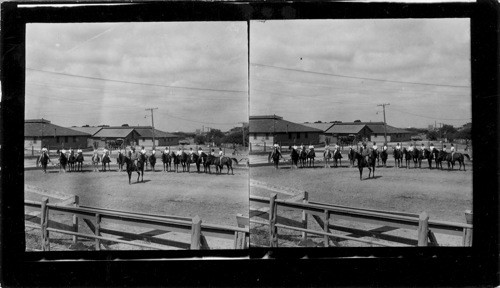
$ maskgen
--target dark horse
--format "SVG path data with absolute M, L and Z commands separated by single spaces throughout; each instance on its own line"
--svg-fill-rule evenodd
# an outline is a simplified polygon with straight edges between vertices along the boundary
M 72 149 L 68 158 L 69 170 L 70 171 L 75 171 L 75 168 L 76 158 L 74 154 L 74 152 Z
M 178 171 L 179 162 L 182 166 L 183 172 L 186 172 L 187 168 L 186 166 L 188 159 L 189 158 L 187 153 L 183 152 L 179 155 L 176 155 L 176 159 L 174 157 L 174 167 L 176 170 L 177 173 Z M 177 163 L 176 163 L 175 159 L 176 161 L 177 158 Z
M 435 161 L 436 165 L 436 169 L 440 168 L 443 169 L 442 166 L 442 161 L 445 161 L 446 152 L 437 150 L 438 149 L 434 149 L 432 154 L 433 154 Z
M 61 152 L 58 152 L 60 156 L 59 157 L 59 161 L 60 167 L 59 171 L 61 171 L 61 167 L 65 173 L 66 172 L 66 168 L 68 161 L 68 160 L 65 154 Z
M 402 152 L 404 156 L 405 160 L 406 168 L 411 168 L 410 165 L 410 163 L 412 159 L 412 153 L 405 148 L 404 147 Z
M 292 164 L 291 162 L 292 166 L 290 167 L 294 168 L 293 167 L 297 168 L 298 166 L 299 154 L 297 150 L 292 148 L 293 147 L 290 147 L 291 153 L 290 158 L 291 156 Z
M 171 169 L 171 164 L 172 158 L 176 156 L 173 156 L 173 152 L 169 152 L 169 153 L 162 152 L 162 158 L 163 166 L 164 170 L 162 171 L 170 171 Z
M 219 159 L 218 157 L 216 158 L 214 162 L 215 162 L 216 170 L 220 171 L 219 172 L 220 175 L 222 172 L 223 167 L 226 166 L 228 171 L 227 174 L 229 174 L 229 170 L 231 170 L 231 174 L 234 175 L 232 164 L 232 163 L 234 160 L 236 164 L 238 163 L 237 159 L 223 156 L 223 157 Z
M 355 163 L 356 159 L 356 157 L 355 156 L 357 152 L 351 147 L 350 146 L 348 154 L 348 158 L 350 162 L 351 167 L 353 167 Z
M 395 166 L 393 167 L 397 167 L 400 168 L 402 164 L 403 158 L 403 152 L 401 150 L 394 148 L 393 149 L 393 154 L 395 161 Z
M 339 149 L 335 150 L 334 150 L 333 154 L 334 166 L 337 167 L 338 167 L 338 166 L 337 162 L 340 161 L 340 166 L 342 166 L 341 161 L 341 160 L 343 157 Z
M 314 148 L 311 148 L 307 154 L 307 163 L 308 167 L 314 167 L 314 163 L 315 153 Z
M 148 157 L 149 159 L 149 163 L 151 166 L 152 171 L 155 171 L 156 158 L 155 153 L 153 153 Z
M 37 163 L 40 162 L 43 170 L 45 174 L 47 168 L 48 162 L 51 162 L 49 157 L 47 153 L 42 153 L 37 160 Z
M 120 172 L 123 171 L 123 167 L 125 164 L 125 156 L 120 152 L 122 151 L 118 151 L 117 161 L 118 167 Z
M 418 167 L 421 168 L 421 151 L 416 148 L 415 147 L 411 153 L 414 164 L 414 168 L 416 168 L 418 163 Z
M 386 167 L 387 163 L 388 155 L 387 150 L 383 150 L 379 153 L 380 157 L 380 158 L 382 162 L 383 167 Z
M 362 180 L 362 177 L 363 167 L 368 167 L 369 171 L 369 175 L 368 177 L 369 179 L 372 174 L 372 169 L 373 171 L 373 178 L 375 178 L 375 170 L 376 160 L 377 154 L 376 156 L 376 151 L 372 149 L 368 149 L 364 151 L 363 152 L 363 149 L 361 153 L 355 152 L 355 157 L 358 162 L 358 167 L 360 174 L 360 180 Z
M 131 176 L 133 171 L 136 171 L 138 174 L 137 181 L 135 182 L 139 182 L 139 177 L 141 177 L 141 182 L 143 182 L 144 169 L 144 165 L 146 161 L 146 158 L 144 154 L 140 153 L 137 161 L 137 165 L 135 165 L 134 161 L 130 159 L 131 154 L 129 151 L 129 157 L 125 157 L 124 162 L 125 160 L 127 175 L 128 173 L 129 184 L 131 184 Z
M 458 161 L 459 165 L 459 171 L 460 171 L 462 166 L 464 167 L 464 171 L 466 171 L 464 160 L 464 156 L 467 157 L 468 160 L 470 160 L 470 158 L 468 154 L 464 154 L 457 152 L 455 152 L 452 157 L 452 153 L 447 153 L 445 159 L 448 163 L 448 169 L 450 169 L 450 162 L 452 171 L 454 169 L 455 161 Z
M 270 155 L 273 161 L 275 169 L 278 169 L 279 164 L 279 160 L 281 157 L 282 156 L 279 150 L 275 147 L 271 153 L 271 155 Z
M 81 153 L 80 151 L 76 157 L 77 171 L 78 171 L 82 172 L 83 168 L 83 164 L 84 158 L 82 151 Z
M 187 171 L 190 172 L 190 166 L 191 163 L 195 163 L 196 165 L 197 171 L 199 174 L 200 170 L 200 165 L 202 161 L 198 161 L 201 160 L 198 158 L 200 158 L 198 154 L 193 153 L 191 154 L 190 154 L 187 160 L 187 164 L 186 162 L 187 167 Z
M 103 155 L 102 160 L 102 166 L 103 170 L 101 171 L 106 172 L 106 163 L 108 167 L 108 170 L 112 170 L 110 168 L 110 164 L 111 160 L 108 154 L 106 153 L 107 154 Z
M 431 151 L 427 149 L 423 149 L 423 152 L 421 154 L 420 161 L 422 161 L 422 159 L 428 159 L 429 169 L 432 169 L 432 163 L 433 155 L 432 151 Z
M 301 164 L 301 168 L 302 167 L 306 166 L 306 161 L 308 154 L 305 150 L 306 149 L 302 149 L 299 153 L 299 158 L 298 158 Z

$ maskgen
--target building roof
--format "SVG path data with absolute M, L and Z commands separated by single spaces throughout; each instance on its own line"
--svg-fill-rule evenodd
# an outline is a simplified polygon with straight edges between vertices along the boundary
M 105 127 L 102 129 L 94 135 L 93 136 L 93 137 L 104 138 L 126 138 L 127 136 L 135 131 L 137 133 L 133 128 L 123 129 L 118 129 Z
M 250 121 L 251 120 L 264 119 L 271 119 L 282 120 L 283 118 L 283 117 L 276 115 L 257 115 L 253 116 L 249 116 Z
M 29 137 L 66 136 L 90 136 L 90 134 L 72 129 L 52 124 L 48 121 L 43 119 L 31 119 L 25 120 L 24 131 L 25 137 Z
M 112 127 L 106 127 L 106 129 L 129 129 L 131 128 L 137 131 L 141 137 L 148 138 L 152 138 L 153 136 L 152 126 L 114 126 Z M 176 138 L 180 136 L 174 134 L 155 129 L 155 137 L 160 138 Z
M 94 135 L 102 129 L 104 128 L 102 127 L 72 127 L 69 129 L 71 129 L 82 132 L 87 133 L 93 136 Z
M 335 126 L 348 125 L 366 125 L 373 132 L 371 133 L 380 134 L 384 134 L 385 131 L 384 126 L 384 122 L 345 122 L 341 123 L 335 123 Z M 414 134 L 413 132 L 406 130 L 387 125 L 387 133 L 390 134 Z M 343 133 L 341 132 L 332 132 L 328 131 L 327 133 Z
M 332 127 L 328 129 L 325 133 L 342 134 L 357 134 L 366 127 L 371 131 L 369 132 L 373 131 L 365 124 L 361 124 L 357 123 L 353 124 L 341 123 L 335 123 Z
M 249 131 L 251 133 L 276 133 L 299 132 L 316 132 L 321 133 L 324 131 L 322 130 L 303 125 L 284 120 L 279 119 L 267 118 L 253 118 L 250 116 Z
M 322 130 L 325 132 L 326 131 L 334 125 L 336 124 L 334 123 L 304 123 L 301 125 L 303 125 L 314 128 Z

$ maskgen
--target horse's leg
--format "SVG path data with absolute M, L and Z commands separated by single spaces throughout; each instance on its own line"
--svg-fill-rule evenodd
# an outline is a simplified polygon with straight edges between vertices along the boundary
M 361 165 L 360 167 L 358 163 L 358 167 L 360 174 L 360 180 L 362 180 L 362 176 L 363 168 Z
M 131 183 L 131 176 L 132 172 L 131 171 L 127 171 L 128 175 L 129 182 L 129 186 Z

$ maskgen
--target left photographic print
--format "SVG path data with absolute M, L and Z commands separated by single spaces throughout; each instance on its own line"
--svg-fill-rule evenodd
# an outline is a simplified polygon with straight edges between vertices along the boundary
M 26 251 L 96 250 L 248 249 L 248 141 L 248 95 L 247 22 L 170 22 L 128 23 L 100 23 L 26 24 L 26 80 L 24 137 L 25 225 Z

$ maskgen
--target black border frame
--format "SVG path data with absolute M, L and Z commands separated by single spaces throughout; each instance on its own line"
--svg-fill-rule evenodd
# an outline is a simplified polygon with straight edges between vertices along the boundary
M 6 286 L 190 286 L 208 285 L 247 286 L 263 285 L 280 286 L 322 286 L 449 285 L 498 285 L 498 179 L 498 131 L 499 49 L 498 34 L 498 3 L 493 0 L 480 1 L 473 3 L 434 3 L 430 4 L 388 3 L 360 3 L 305 1 L 275 2 L 202 2 L 194 1 L 164 2 L 109 2 L 81 1 L 77 3 L 92 3 L 92 6 L 63 7 L 22 7 L 17 4 L 76 4 L 72 1 L 50 1 L 4 2 L 1 6 L 2 101 L 1 106 L 2 127 L 1 176 L 1 281 Z M 24 174 L 22 144 L 24 140 L 25 44 L 26 23 L 174 21 L 237 21 L 289 19 L 452 18 L 470 18 L 471 30 L 471 65 L 473 138 L 475 151 L 486 151 L 474 155 L 473 173 L 474 241 L 471 248 L 449 247 L 406 248 L 281 248 L 275 249 L 257 248 L 241 251 L 165 251 L 25 252 L 24 225 Z M 208 256 L 221 257 L 241 257 L 234 260 L 195 260 Z M 104 5 L 108 3 L 123 3 L 128 5 Z M 272 259 L 258 259 L 266 256 Z

